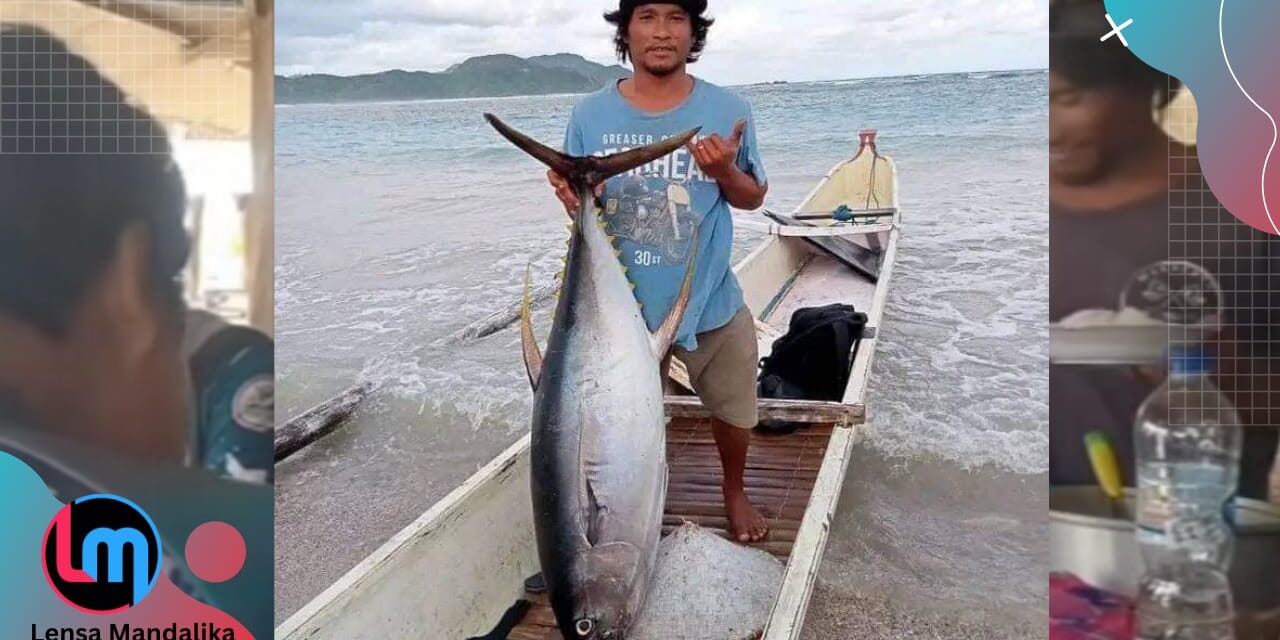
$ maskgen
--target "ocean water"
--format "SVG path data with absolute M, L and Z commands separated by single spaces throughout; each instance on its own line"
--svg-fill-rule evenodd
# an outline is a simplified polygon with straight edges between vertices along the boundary
M 535 285 L 550 282 L 558 268 L 567 223 L 539 165 L 499 137 L 480 117 L 486 111 L 557 147 L 576 96 L 277 107 L 277 336 L 278 416 L 294 415 L 361 380 L 383 385 L 348 426 L 282 465 L 277 482 L 278 617 L 291 613 L 526 431 L 531 399 L 514 330 L 468 344 L 447 339 L 457 330 L 519 298 L 526 266 L 532 263 Z M 1005 477 L 1033 477 L 1047 471 L 1047 74 L 1035 72 L 922 76 L 736 88 L 752 104 L 771 185 L 766 207 L 790 211 L 828 170 L 856 152 L 859 128 L 880 130 L 880 150 L 898 163 L 904 226 L 869 394 L 868 455 L 905 464 L 942 461 L 964 474 L 989 470 Z M 735 250 L 745 254 L 762 237 L 740 229 Z M 321 543 L 320 552 L 284 549 L 300 539 Z M 541 309 L 534 321 L 545 332 L 549 309 Z

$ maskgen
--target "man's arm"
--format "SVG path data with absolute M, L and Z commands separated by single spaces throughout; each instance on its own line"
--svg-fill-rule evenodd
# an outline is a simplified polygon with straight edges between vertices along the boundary
M 738 209 L 749 210 L 757 209 L 763 205 L 768 189 L 768 184 L 759 184 L 754 176 L 734 166 L 728 171 L 724 177 L 717 179 L 721 189 L 730 205 Z

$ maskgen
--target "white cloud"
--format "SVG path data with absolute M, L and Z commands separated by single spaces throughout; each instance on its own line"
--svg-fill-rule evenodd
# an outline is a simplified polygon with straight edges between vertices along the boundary
M 711 0 L 709 15 L 717 19 L 705 55 L 692 72 L 717 83 L 734 84 L 776 80 L 805 80 L 1006 68 L 1047 67 L 1047 1 L 1036 0 L 791 0 L 784 9 L 776 0 Z M 441 0 L 314 0 L 303 3 L 279 3 L 277 19 L 277 71 L 284 74 L 313 73 L 356 74 L 393 69 L 440 71 L 477 54 L 508 53 L 523 56 L 569 52 L 606 64 L 613 64 L 612 31 L 601 15 L 617 5 L 605 0 L 488 0 L 463 4 Z

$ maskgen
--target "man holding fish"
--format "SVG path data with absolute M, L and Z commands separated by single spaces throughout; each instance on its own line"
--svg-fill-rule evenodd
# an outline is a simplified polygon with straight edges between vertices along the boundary
M 712 427 L 724 470 L 723 497 L 732 535 L 740 542 L 762 541 L 768 531 L 766 520 L 745 495 L 743 477 L 752 428 L 757 424 L 756 401 L 757 346 L 753 318 L 730 266 L 733 231 L 729 206 L 750 210 L 762 206 L 768 186 L 749 105 L 735 94 L 688 74 L 687 65 L 698 60 L 714 20 L 705 17 L 707 0 L 669 2 L 622 0 L 618 10 L 604 17 L 617 28 L 615 43 L 620 60 L 633 62 L 634 74 L 586 98 L 575 109 L 567 130 L 564 151 L 571 156 L 605 156 L 658 142 L 686 130 L 701 126 L 701 135 L 670 155 L 596 186 L 606 228 L 615 241 L 649 329 L 657 329 L 678 295 L 687 260 L 696 255 L 695 276 L 689 303 L 671 353 L 688 367 L 690 383 L 713 415 Z M 635 196 L 621 187 L 640 178 L 650 193 L 668 194 L 674 184 L 688 194 L 669 203 L 667 215 L 652 215 L 643 220 L 631 219 L 640 208 L 626 201 Z M 676 254 L 645 242 L 648 225 L 664 225 L 663 232 L 687 239 L 682 229 L 697 228 L 696 251 L 684 240 Z M 567 180 L 553 169 L 547 176 L 571 216 L 581 203 Z

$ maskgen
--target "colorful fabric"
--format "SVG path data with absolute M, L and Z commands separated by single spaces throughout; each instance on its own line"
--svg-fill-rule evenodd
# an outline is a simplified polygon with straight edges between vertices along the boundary
M 1130 599 L 1093 587 L 1071 574 L 1050 574 L 1050 611 L 1049 640 L 1133 640 L 1135 633 L 1135 620 L 1133 603 Z

